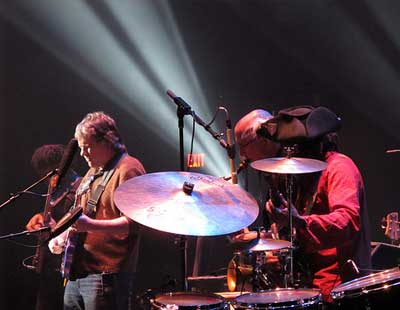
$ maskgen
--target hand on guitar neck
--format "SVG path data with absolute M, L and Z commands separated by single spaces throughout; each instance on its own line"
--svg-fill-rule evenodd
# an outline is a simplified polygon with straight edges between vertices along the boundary
M 26 225 L 26 229 L 30 231 L 39 229 L 45 226 L 45 224 L 43 214 L 39 213 L 37 213 L 32 217 Z M 52 218 L 50 218 L 48 226 L 53 227 L 56 223 L 54 219 Z

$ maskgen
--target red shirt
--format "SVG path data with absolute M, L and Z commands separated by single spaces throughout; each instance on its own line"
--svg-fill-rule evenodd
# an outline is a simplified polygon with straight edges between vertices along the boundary
M 342 282 L 341 273 L 344 265 L 348 259 L 352 259 L 360 269 L 370 269 L 370 241 L 368 220 L 363 180 L 359 170 L 350 158 L 337 152 L 327 152 L 325 159 L 328 165 L 322 173 L 318 183 L 315 201 L 308 215 L 304 215 L 306 222 L 306 228 L 297 230 L 297 235 L 300 246 L 308 256 L 311 269 L 314 275 L 313 280 L 313 285 L 319 288 L 325 300 L 330 300 L 330 293 L 333 288 Z

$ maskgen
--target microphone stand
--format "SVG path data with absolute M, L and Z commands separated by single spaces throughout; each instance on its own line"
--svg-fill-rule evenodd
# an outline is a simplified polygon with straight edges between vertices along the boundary
M 184 171 L 184 138 L 183 134 L 184 124 L 184 115 L 191 115 L 191 107 L 183 100 L 179 100 L 182 98 L 176 97 L 171 91 L 172 96 L 167 92 L 170 97 L 174 99 L 174 101 L 177 105 L 178 128 L 179 132 L 179 159 L 180 171 Z M 187 239 L 185 236 L 181 235 L 175 242 L 179 247 L 181 251 L 181 255 L 182 285 L 184 291 L 188 291 L 187 270 Z
M 184 101 L 181 97 L 177 97 L 171 90 L 167 90 L 167 95 L 174 101 L 177 106 L 178 125 L 179 133 L 180 171 L 184 171 L 184 141 L 183 137 L 184 119 L 184 115 L 191 115 L 195 122 L 204 128 L 208 132 L 212 135 L 211 136 L 219 142 L 221 146 L 228 150 L 228 154 L 232 153 L 229 146 L 223 138 L 208 125 L 192 110 L 191 106 Z M 178 241 L 175 242 L 179 244 L 181 251 L 181 259 L 182 265 L 181 267 L 183 272 L 182 276 L 183 290 L 188 292 L 187 267 L 187 238 L 184 236 L 180 236 Z
M 10 239 L 19 236 L 37 234 L 35 233 L 49 232 L 51 229 L 51 227 L 47 226 L 34 230 L 26 230 L 21 232 L 8 234 L 6 235 L 0 236 L 0 240 L 5 239 Z
M 17 194 L 10 194 L 10 198 L 6 201 L 1 204 L 0 206 L 0 210 L 5 206 L 9 204 L 18 198 L 18 197 L 27 192 L 38 185 L 43 182 L 48 178 L 52 176 L 57 173 L 57 170 L 54 170 L 49 172 L 44 176 L 25 189 L 16 193 Z

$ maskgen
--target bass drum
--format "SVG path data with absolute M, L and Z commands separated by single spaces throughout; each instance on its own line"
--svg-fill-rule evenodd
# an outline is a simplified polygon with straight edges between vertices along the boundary
M 396 268 L 390 269 L 363 277 L 341 284 L 332 290 L 331 295 L 336 309 L 388 309 L 398 309 L 400 297 L 400 270 L 397 266 Z
M 236 298 L 234 302 L 234 308 L 238 310 L 263 310 L 276 309 L 274 310 L 283 309 L 304 309 L 321 310 L 322 298 L 319 290 L 313 289 L 303 289 L 281 288 L 261 292 L 251 293 L 242 295 Z
M 193 292 L 171 292 L 171 293 L 158 294 L 155 298 L 150 301 L 151 305 L 151 309 L 156 310 L 177 310 L 181 309 L 188 310 L 199 310 L 203 309 L 210 310 L 220 310 L 227 309 L 228 305 L 226 301 L 222 297 L 215 294 L 205 294 Z

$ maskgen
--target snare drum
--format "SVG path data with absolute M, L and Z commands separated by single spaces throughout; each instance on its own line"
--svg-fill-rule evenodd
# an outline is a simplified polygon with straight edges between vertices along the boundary
M 398 267 L 390 269 L 353 280 L 342 284 L 333 289 L 331 293 L 333 302 L 337 309 L 377 309 L 379 308 L 394 309 L 399 307 L 400 293 L 400 270 Z
M 303 289 L 279 288 L 278 289 L 246 294 L 237 297 L 234 302 L 234 308 L 238 310 L 250 309 L 252 310 L 257 309 L 263 309 L 267 310 L 272 309 L 313 309 L 317 310 L 321 309 L 322 298 L 319 290 L 313 289 Z
M 193 292 L 171 292 L 173 293 L 158 294 L 151 302 L 151 309 L 156 310 L 176 310 L 180 309 L 189 310 L 199 310 L 203 309 L 210 310 L 223 310 L 227 308 L 227 303 L 222 297 L 215 294 L 205 294 Z

